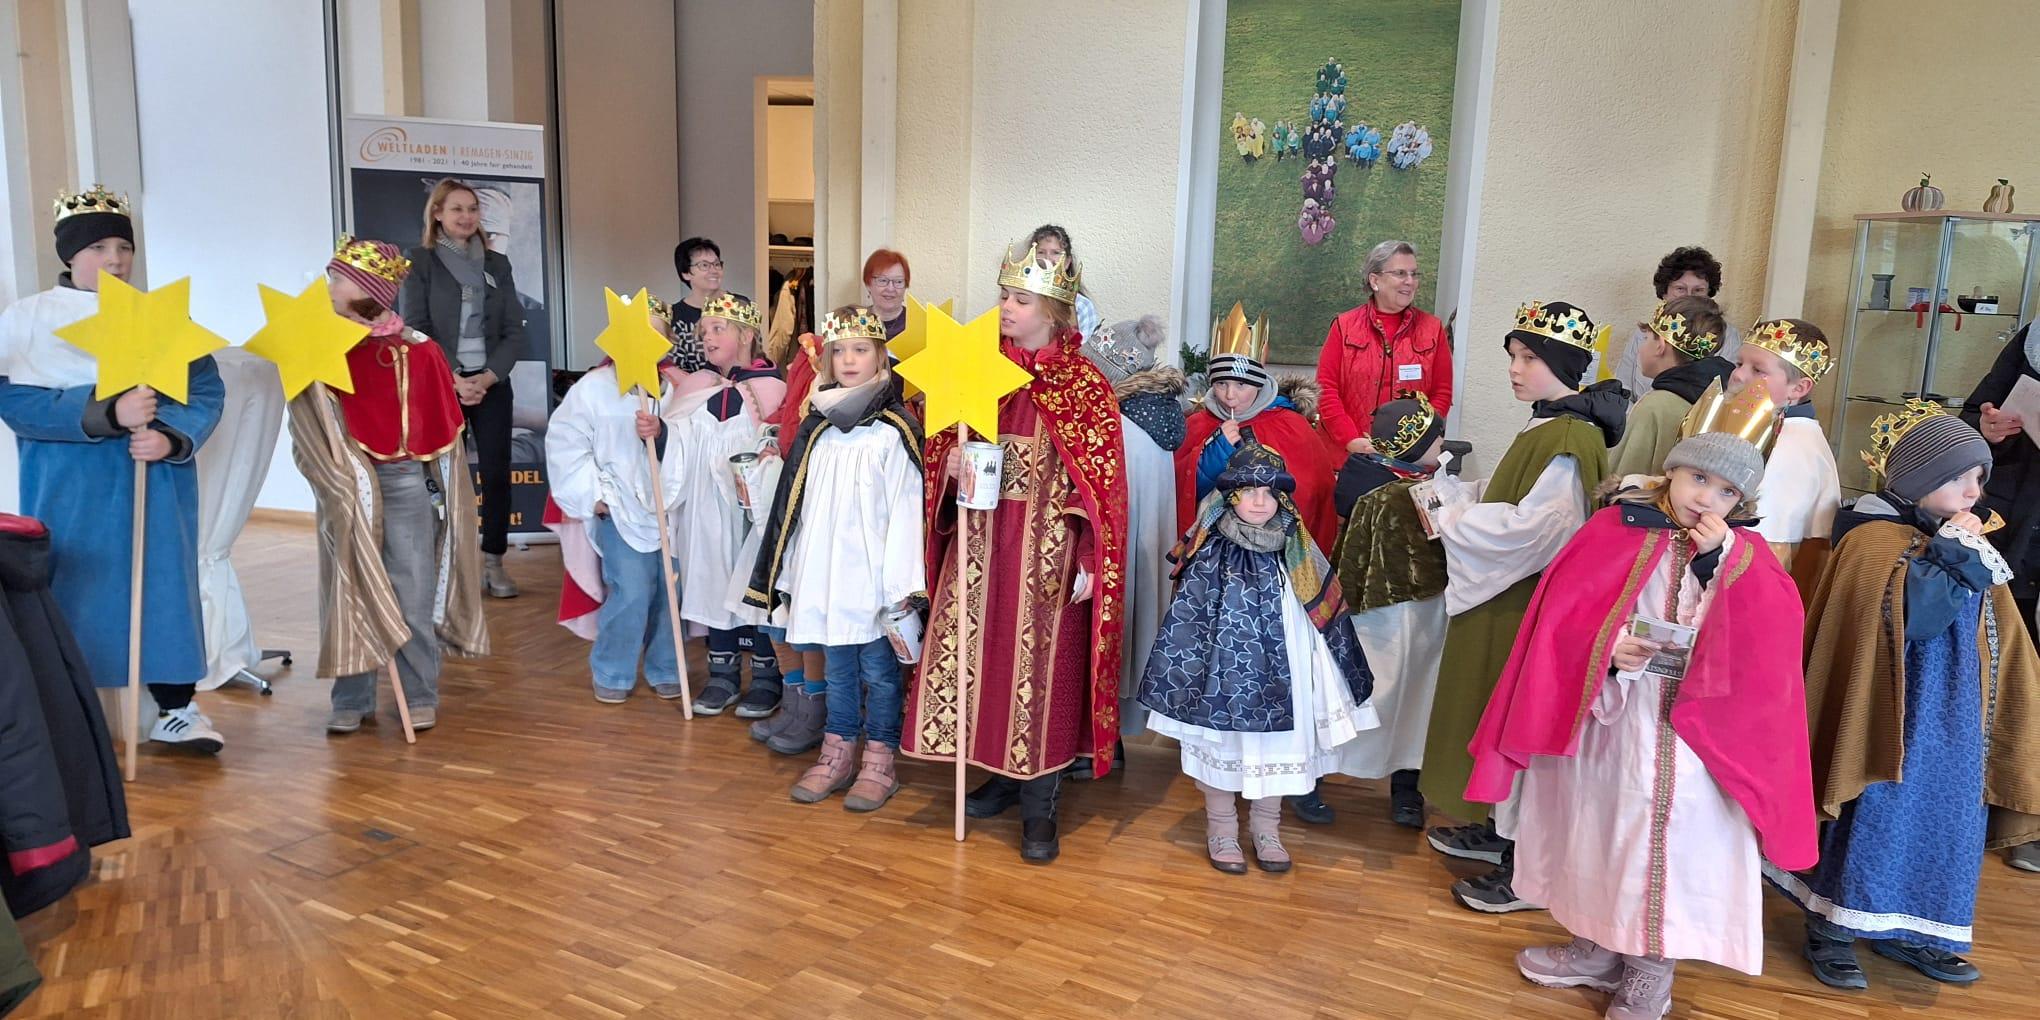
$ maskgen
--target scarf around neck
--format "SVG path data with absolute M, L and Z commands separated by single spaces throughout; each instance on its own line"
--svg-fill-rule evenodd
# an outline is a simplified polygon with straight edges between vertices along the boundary
M 479 336 L 483 334 L 482 312 L 486 290 L 493 282 L 484 269 L 486 250 L 478 231 L 463 245 L 442 235 L 438 241 L 435 254 L 462 287 L 462 300 L 465 317 L 460 330 L 462 336 Z

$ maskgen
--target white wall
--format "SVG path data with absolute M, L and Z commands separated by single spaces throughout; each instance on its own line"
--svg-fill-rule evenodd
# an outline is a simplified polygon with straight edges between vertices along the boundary
M 490 90 L 489 0 L 427 0 L 418 4 L 419 62 L 424 117 L 487 122 L 491 117 Z

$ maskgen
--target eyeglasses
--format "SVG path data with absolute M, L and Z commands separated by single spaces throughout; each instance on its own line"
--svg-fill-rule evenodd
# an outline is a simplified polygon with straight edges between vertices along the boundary
M 908 283 L 903 277 L 888 277 L 882 276 L 872 278 L 870 284 L 875 288 L 885 288 L 890 289 L 903 288 Z
M 719 269 L 723 267 L 724 263 L 719 260 L 699 260 L 690 263 L 690 267 L 695 270 Z
M 1420 270 L 1385 270 L 1378 274 L 1402 280 L 1415 281 L 1420 280 L 1424 277 Z

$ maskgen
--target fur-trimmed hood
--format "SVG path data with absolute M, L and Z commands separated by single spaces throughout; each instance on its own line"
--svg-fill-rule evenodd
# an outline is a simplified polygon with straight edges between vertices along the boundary
M 1187 378 L 1179 368 L 1164 365 L 1134 374 L 1114 384 L 1115 397 L 1123 402 L 1130 396 L 1157 394 L 1179 399 L 1187 390 Z
M 1314 379 L 1298 376 L 1286 376 L 1277 380 L 1277 396 L 1288 398 L 1296 407 L 1300 414 L 1315 425 L 1317 420 L 1321 391 L 1319 383 Z

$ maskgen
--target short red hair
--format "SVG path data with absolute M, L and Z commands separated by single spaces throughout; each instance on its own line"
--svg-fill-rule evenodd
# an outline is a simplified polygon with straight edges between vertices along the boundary
M 896 264 L 900 267 L 902 276 L 908 285 L 911 286 L 911 270 L 905 255 L 891 249 L 879 248 L 870 254 L 864 264 L 861 278 L 864 285 L 868 287 L 875 275 L 882 270 Z

